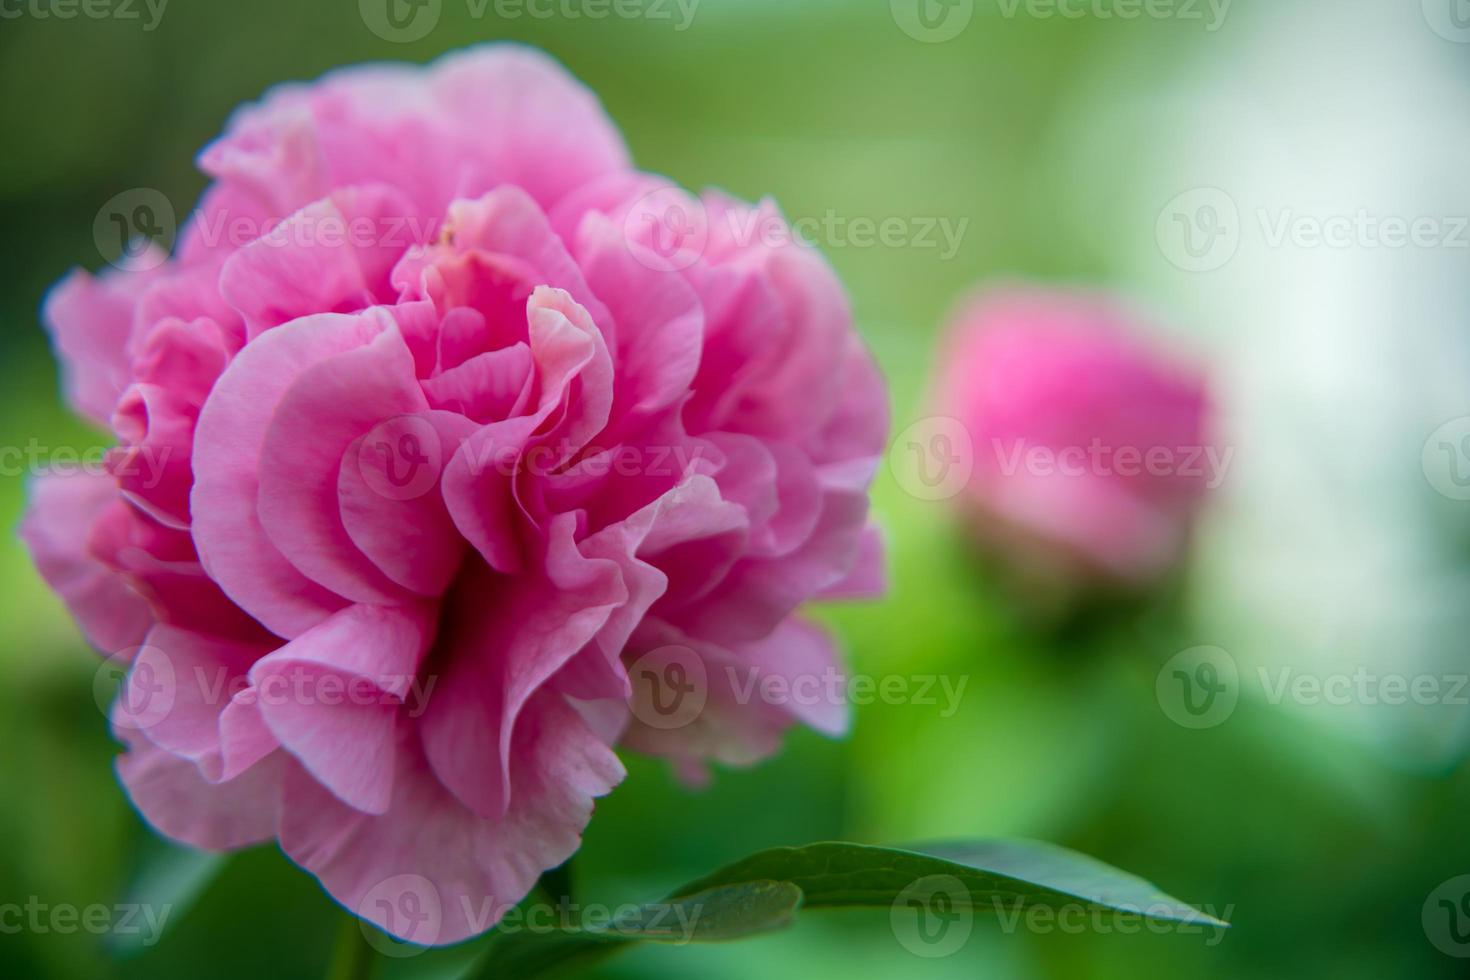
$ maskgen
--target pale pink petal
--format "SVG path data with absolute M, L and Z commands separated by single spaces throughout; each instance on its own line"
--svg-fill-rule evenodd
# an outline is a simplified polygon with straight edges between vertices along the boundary
M 277 404 L 260 449 L 258 513 L 262 528 L 280 553 L 311 581 L 356 602 L 394 603 L 406 597 L 403 589 L 385 576 L 355 545 L 343 522 L 339 500 L 339 476 L 344 465 L 358 464 L 347 456 L 356 442 L 386 421 L 429 410 L 415 376 L 412 356 L 396 329 L 390 327 L 360 347 L 337 353 L 305 368 Z
M 41 312 L 62 366 L 63 388 L 75 411 L 101 424 L 107 424 L 117 400 L 131 381 L 130 348 L 137 299 L 157 272 L 109 272 L 95 278 L 78 269 L 51 289 Z
M 451 518 L 439 486 L 444 465 L 477 430 L 477 425 L 460 415 L 440 410 L 391 418 L 351 444 L 343 456 L 337 488 L 341 519 L 352 542 L 388 579 L 422 596 L 441 595 L 452 581 L 467 546 Z
M 301 771 L 288 776 L 280 838 L 286 855 L 317 876 L 338 903 L 402 939 L 429 945 L 455 943 L 487 931 L 531 890 L 543 870 L 561 864 L 577 850 L 596 798 L 607 793 L 626 775 L 616 756 L 579 713 L 554 694 L 541 693 L 527 706 L 511 750 L 517 762 L 512 778 L 511 804 L 502 816 L 487 819 L 468 810 L 433 776 L 416 745 L 406 739 L 398 752 L 392 807 L 382 816 L 367 815 L 348 808 Z M 421 916 L 428 910 L 438 911 L 428 921 Z
M 254 664 L 249 673 L 262 717 L 280 743 L 325 787 L 347 804 L 366 813 L 386 812 L 393 789 L 394 751 L 399 714 L 432 637 L 430 610 L 423 607 L 388 608 L 357 605 L 344 610 Z
M 149 823 L 172 838 L 195 847 L 213 851 L 232 850 L 276 837 L 284 757 L 278 751 L 263 759 L 243 773 L 226 782 L 209 783 L 193 763 L 154 746 L 146 738 L 125 728 L 117 728 L 118 737 L 129 745 L 128 751 L 117 758 L 116 769 L 133 803 Z
M 385 186 L 369 186 L 344 189 L 289 216 L 267 234 L 234 253 L 222 266 L 219 283 L 220 293 L 244 318 L 248 338 L 300 316 L 325 312 L 354 312 L 397 297 L 388 277 L 403 250 L 422 242 L 426 231 L 410 220 L 414 208 L 401 194 Z
M 191 499 L 193 533 L 204 566 L 229 596 L 279 636 L 296 636 L 346 604 L 345 600 L 306 578 L 289 563 L 267 536 L 256 511 L 260 482 L 259 459 L 275 410 L 290 387 L 307 368 L 332 356 L 362 346 L 385 329 L 379 317 L 326 314 L 305 318 L 262 335 L 236 357 L 219 381 L 201 413 L 196 430 L 194 459 L 195 485 Z
M 100 560 L 89 545 L 95 526 L 107 513 L 127 508 L 114 480 L 105 474 L 44 475 L 32 483 L 31 502 L 18 532 L 45 582 L 60 595 L 91 645 L 110 654 L 118 654 L 138 645 L 155 619 L 145 599 L 117 571 Z

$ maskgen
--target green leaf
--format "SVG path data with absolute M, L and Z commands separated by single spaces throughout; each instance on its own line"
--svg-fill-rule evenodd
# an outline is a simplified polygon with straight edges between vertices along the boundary
M 1009 915 L 1032 908 L 1100 910 L 1143 920 L 1226 928 L 1228 924 L 1169 896 L 1149 882 L 1067 849 L 1035 841 L 981 841 L 943 843 L 904 849 L 835 842 L 772 849 L 756 853 L 676 890 L 667 901 L 648 905 L 605 926 L 533 931 L 503 927 L 470 978 L 531 977 L 589 963 L 642 940 L 677 944 L 737 939 L 789 925 L 799 907 L 895 907 L 906 902 L 929 900 L 941 888 L 950 906 Z
M 152 907 L 171 926 L 182 919 L 218 876 L 228 860 L 226 855 L 177 846 L 150 836 L 143 845 L 138 870 L 126 890 L 124 901 L 130 905 Z M 156 943 L 161 937 L 140 930 L 131 932 L 113 931 L 105 942 L 113 955 L 125 958 L 142 952 L 146 943 Z
M 1054 907 L 1082 905 L 1138 915 L 1144 919 L 1215 926 L 1227 924 L 1159 891 L 1153 884 L 1081 854 L 1043 842 L 1019 840 L 940 843 L 905 849 L 836 842 L 761 851 L 680 889 L 680 894 L 753 878 L 787 879 L 803 890 L 805 907 L 889 906 L 920 879 L 946 875 L 960 882 L 972 907 L 983 912 L 1045 904 Z
M 801 891 L 789 882 L 758 880 L 721 885 L 663 902 L 644 905 L 604 926 L 538 931 L 518 929 L 498 935 L 474 977 L 528 977 L 600 959 L 633 942 L 648 941 L 676 944 L 725 941 L 789 926 L 802 899 Z

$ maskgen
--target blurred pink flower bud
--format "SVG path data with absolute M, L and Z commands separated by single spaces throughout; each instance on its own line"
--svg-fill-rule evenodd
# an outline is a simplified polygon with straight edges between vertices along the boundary
M 982 292 L 964 301 L 950 322 L 940 348 L 933 403 L 936 415 L 956 419 L 968 437 L 972 469 L 957 498 L 979 539 L 1025 575 L 1069 582 L 1102 580 L 1132 588 L 1150 585 L 1179 563 L 1205 490 L 1220 486 L 1231 458 L 1210 440 L 1210 402 L 1202 372 L 1161 348 L 1127 311 L 1105 296 L 1024 287 Z

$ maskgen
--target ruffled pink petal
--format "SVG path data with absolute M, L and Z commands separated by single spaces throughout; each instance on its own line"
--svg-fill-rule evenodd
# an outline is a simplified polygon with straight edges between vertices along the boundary
M 467 545 L 451 518 L 439 486 L 445 464 L 478 429 L 472 421 L 451 412 L 433 411 L 389 419 L 352 443 L 344 454 L 338 477 L 338 504 L 343 525 L 356 548 L 391 581 L 420 595 L 435 598 L 449 586 L 464 555 Z
M 155 619 L 146 600 L 113 568 L 102 561 L 89 545 L 95 526 L 109 514 L 128 508 L 112 478 L 100 474 L 79 473 L 66 475 L 44 475 L 32 483 L 31 502 L 18 531 L 42 577 L 61 597 L 92 646 L 114 655 L 138 646 Z
M 133 363 L 133 369 L 138 381 L 156 385 L 185 400 L 197 410 L 204 402 L 231 357 L 226 335 L 214 320 L 204 317 L 189 321 L 174 317 L 166 317 L 151 326 L 143 336 Z
M 888 583 L 883 533 L 875 526 L 870 525 L 862 531 L 857 556 L 851 569 L 845 577 L 824 589 L 817 597 L 825 601 L 855 601 L 879 599 L 888 592 Z
M 123 396 L 114 412 L 113 427 L 126 444 L 109 452 L 106 465 L 119 487 L 131 500 L 161 523 L 179 529 L 189 525 L 189 498 L 192 487 L 191 451 L 197 406 L 169 389 L 155 384 L 134 384 Z
M 350 810 L 300 769 L 289 776 L 280 836 L 285 853 L 319 878 L 324 886 L 345 907 L 397 937 L 426 945 L 452 944 L 487 931 L 532 888 L 542 871 L 562 863 L 576 851 L 596 798 L 609 792 L 626 774 L 616 756 L 583 716 L 558 695 L 542 692 L 526 707 L 511 748 L 516 761 L 508 810 L 498 818 L 483 818 L 462 805 L 433 775 L 416 745 L 406 737 L 398 752 L 392 806 L 382 817 Z
M 421 661 L 433 637 L 429 607 L 388 608 L 358 605 L 342 611 L 254 664 L 249 674 L 261 715 L 276 738 L 321 784 L 349 806 L 366 813 L 386 812 L 393 790 L 394 756 L 400 710 L 410 693 Z
M 281 779 L 285 757 L 280 753 L 272 753 L 241 774 L 226 782 L 209 783 L 193 763 L 155 746 L 141 735 L 123 726 L 116 729 L 117 736 L 128 745 L 128 751 L 116 759 L 117 772 L 131 800 L 148 822 L 170 837 L 198 848 L 214 851 L 231 850 L 275 838 L 282 788 Z
M 41 313 L 62 366 L 63 384 L 69 402 L 77 412 L 105 426 L 119 397 L 132 379 L 129 348 L 133 330 L 134 311 L 138 298 L 158 272 L 108 272 L 95 278 L 77 269 L 55 286 L 47 296 Z
M 120 694 L 115 724 L 139 731 L 156 747 L 193 763 L 208 782 L 228 781 L 248 769 L 276 748 L 277 742 L 258 720 L 258 715 L 243 696 L 250 667 L 272 649 L 254 640 L 236 640 L 160 625 L 151 630 Z
M 386 328 L 381 316 L 325 314 L 306 318 L 263 334 L 238 355 L 222 376 L 201 413 L 196 429 L 194 459 L 195 485 L 191 498 L 193 532 L 204 567 L 231 598 L 272 631 L 286 638 L 300 634 L 347 604 L 345 600 L 307 578 L 286 560 L 266 533 L 256 510 L 261 474 L 259 461 L 275 411 L 291 386 L 314 364 L 365 345 Z
M 575 254 L 592 290 L 607 307 L 615 327 L 610 332 L 616 339 L 614 359 L 618 366 L 614 418 L 634 417 L 623 423 L 624 428 L 685 398 L 699 366 L 705 323 L 699 298 L 685 280 L 674 272 L 661 272 L 634 258 L 623 232 L 604 216 L 593 214 L 580 225 Z
M 396 298 L 389 281 L 391 269 L 405 250 L 424 241 L 430 230 L 414 218 L 412 205 L 399 193 L 384 185 L 343 189 L 292 214 L 267 234 L 234 253 L 223 265 L 218 283 L 222 296 L 243 316 L 248 338 L 298 317 L 322 312 L 352 312 Z
M 444 107 L 455 129 L 466 137 L 470 160 L 459 194 L 469 196 L 503 184 L 524 189 L 544 207 L 550 207 L 566 194 L 595 177 L 628 169 L 629 157 L 620 134 L 605 113 L 597 97 L 546 55 L 529 48 L 511 44 L 489 44 L 443 58 L 429 78 L 431 96 Z
M 494 422 L 522 413 L 530 394 L 534 379 L 533 360 L 529 346 L 521 341 L 512 346 L 474 355 L 423 383 L 423 391 L 430 404 L 436 408 L 449 410 L 483 423 Z
M 627 601 L 629 594 L 616 563 L 582 556 L 573 540 L 574 520 L 565 514 L 549 527 L 542 573 L 510 577 L 462 575 L 450 597 L 441 644 L 445 654 L 435 695 L 421 723 L 425 752 L 437 776 L 467 807 L 488 818 L 501 816 L 509 805 L 513 770 L 519 765 L 510 752 L 519 713 L 533 693 L 599 633 L 614 608 Z
M 391 581 L 355 545 L 344 524 L 339 501 L 339 476 L 344 465 L 357 466 L 360 460 L 348 456 L 355 443 L 388 420 L 429 410 L 415 376 L 412 356 L 396 329 L 389 327 L 358 348 L 339 352 L 305 368 L 279 400 L 260 448 L 258 513 L 261 526 L 280 553 L 310 580 L 353 601 L 392 604 L 406 598 L 403 589 Z
M 865 493 L 826 492 L 820 518 L 810 537 L 788 555 L 770 559 L 751 558 L 738 562 L 706 598 L 663 615 L 686 632 L 727 646 L 762 640 L 804 600 L 843 580 L 856 563 L 869 508 Z

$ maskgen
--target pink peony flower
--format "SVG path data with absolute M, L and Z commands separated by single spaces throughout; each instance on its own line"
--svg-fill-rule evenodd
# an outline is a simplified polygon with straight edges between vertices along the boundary
M 488 46 L 449 56 L 427 69 L 374 65 L 279 89 L 241 111 L 199 160 L 212 182 L 170 260 L 146 271 L 71 274 L 45 304 L 72 404 L 117 434 L 107 476 L 43 477 L 22 530 L 38 566 L 95 645 L 132 663 L 112 724 L 128 748 L 117 769 L 136 806 L 162 833 L 199 847 L 224 850 L 272 838 L 345 906 L 405 940 L 447 944 L 483 931 L 577 848 L 594 803 L 624 776 L 614 745 L 665 755 L 692 778 L 710 761 L 744 765 L 770 753 L 793 722 L 841 733 L 844 707 L 742 702 L 743 672 L 790 677 L 834 668 L 829 638 L 793 614 L 806 599 L 871 594 L 880 579 L 866 492 L 887 432 L 885 392 L 832 271 L 812 249 L 742 241 L 735 218 L 779 215 L 710 193 L 696 200 L 659 178 L 632 171 L 622 140 L 593 97 L 546 57 L 520 47 Z M 686 685 L 698 673 L 700 710 L 675 729 L 660 723 L 660 678 Z M 678 672 L 629 669 L 641 660 Z
M 971 447 L 973 467 L 958 499 L 979 536 L 1028 571 L 1074 581 L 1101 576 L 1124 585 L 1147 585 L 1178 562 L 1204 491 L 1222 480 L 1229 461 L 1210 440 L 1208 396 L 1202 375 L 1156 347 L 1136 326 L 1136 321 L 1106 298 L 1026 288 L 980 293 L 963 303 L 953 316 L 942 348 L 933 399 L 935 414 L 959 421 Z

